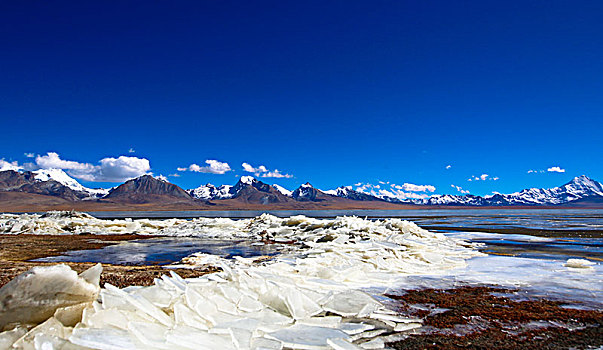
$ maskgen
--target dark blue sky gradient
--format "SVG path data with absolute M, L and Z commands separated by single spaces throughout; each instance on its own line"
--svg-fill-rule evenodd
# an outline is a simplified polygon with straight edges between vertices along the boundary
M 439 193 L 457 193 L 449 185 L 455 184 L 478 194 L 515 191 L 528 186 L 546 187 L 558 185 L 582 173 L 603 181 L 602 133 L 603 127 L 603 1 L 315 1 L 239 1 L 125 1 L 83 2 L 5 1 L 0 4 L 0 114 L 2 130 L 0 159 L 26 161 L 23 152 L 45 153 L 53 150 L 66 159 L 94 163 L 107 156 L 133 155 L 150 159 L 154 174 L 175 174 L 176 168 L 215 159 L 228 162 L 236 171 L 221 175 L 186 173 L 170 180 L 186 188 L 205 183 L 233 183 L 242 172 L 239 164 L 246 162 L 294 174 L 296 178 L 273 181 L 291 188 L 308 180 L 320 188 L 378 180 L 436 185 Z M 529 169 L 545 169 L 552 166 L 564 167 L 565 173 L 526 174 Z M 501 178 L 497 181 L 467 182 L 468 177 L 485 173 Z M 131 146 L 137 153 L 127 154 Z

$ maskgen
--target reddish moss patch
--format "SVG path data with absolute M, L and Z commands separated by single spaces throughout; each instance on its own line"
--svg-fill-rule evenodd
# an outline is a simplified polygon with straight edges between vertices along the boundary
M 413 316 L 424 318 L 424 324 L 433 328 L 432 332 L 410 335 L 407 339 L 388 344 L 392 349 L 512 349 L 516 348 L 539 349 L 560 349 L 597 347 L 603 345 L 603 311 L 565 308 L 558 302 L 543 300 L 515 301 L 507 297 L 491 294 L 495 293 L 514 293 L 510 290 L 481 287 L 464 287 L 448 290 L 429 289 L 409 291 L 401 296 L 387 295 L 397 301 L 400 311 Z M 475 327 L 468 333 L 452 335 L 450 330 L 461 325 L 469 325 L 477 319 L 481 327 Z M 447 310 L 438 314 L 412 307 L 418 304 Z M 524 327 L 528 322 L 549 321 L 548 325 L 543 328 L 532 329 Z M 570 324 L 579 328 L 571 331 L 561 325 Z

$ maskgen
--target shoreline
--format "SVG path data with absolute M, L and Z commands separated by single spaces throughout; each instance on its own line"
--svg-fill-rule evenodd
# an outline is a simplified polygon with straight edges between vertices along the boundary
M 195 212 L 228 211 L 234 212 L 257 211 L 335 211 L 339 210 L 370 211 L 393 211 L 422 210 L 426 211 L 445 210 L 457 211 L 464 210 L 576 210 L 599 210 L 603 209 L 603 205 L 581 206 L 567 206 L 563 205 L 557 206 L 461 206 L 419 205 L 389 203 L 385 206 L 366 206 L 362 205 L 354 206 L 332 206 L 316 207 L 316 205 L 307 208 L 294 206 L 294 207 L 283 206 L 277 205 L 273 206 L 267 205 L 253 205 L 241 207 L 222 206 L 218 205 L 206 207 L 188 206 L 177 207 L 136 205 L 121 205 L 110 207 L 112 204 L 96 206 L 80 205 L 71 205 L 20 207 L 13 207 L 0 205 L 0 213 L 9 214 L 39 213 L 49 211 L 66 211 L 99 212 L 175 212 L 188 211 Z
M 14 235 L 0 234 L 0 278 L 0 288 L 18 275 L 36 266 L 48 266 L 62 264 L 68 265 L 74 270 L 79 273 L 95 265 L 95 263 L 87 262 L 43 262 L 31 261 L 34 259 L 61 255 L 68 251 L 98 249 L 110 245 L 132 240 L 154 238 L 160 236 L 148 236 L 128 234 L 104 235 L 83 234 L 65 235 L 46 235 L 24 234 Z M 147 286 L 152 285 L 154 280 L 164 274 L 168 274 L 168 270 L 158 265 L 132 265 L 102 264 L 103 270 L 101 277 L 101 287 L 105 283 L 109 283 L 120 288 L 135 285 Z M 204 268 L 202 269 L 170 269 L 185 278 L 190 277 L 196 277 L 217 271 L 217 269 Z

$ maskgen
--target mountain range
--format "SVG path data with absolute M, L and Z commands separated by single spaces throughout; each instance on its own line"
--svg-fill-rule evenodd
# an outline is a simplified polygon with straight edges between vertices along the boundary
M 384 195 L 379 196 L 355 190 L 350 186 L 344 186 L 331 190 L 320 190 L 307 183 L 292 191 L 275 184 L 269 185 L 250 176 L 242 176 L 235 185 L 216 186 L 209 184 L 186 190 L 163 179 L 148 175 L 143 175 L 110 189 L 93 189 L 85 187 L 60 169 L 42 169 L 22 172 L 10 170 L 0 171 L 0 211 L 38 211 L 54 209 L 101 210 L 185 210 L 222 209 L 226 210 L 241 209 L 403 209 L 409 207 L 503 207 L 574 206 L 592 206 L 603 207 L 603 184 L 582 175 L 561 186 L 548 189 L 532 188 L 509 194 L 496 193 L 484 196 L 469 195 L 435 195 L 424 199 L 402 200 Z

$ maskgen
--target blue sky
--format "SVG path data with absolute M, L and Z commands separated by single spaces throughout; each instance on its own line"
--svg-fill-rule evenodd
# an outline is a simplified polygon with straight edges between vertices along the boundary
M 1 159 L 36 164 L 36 154 L 48 163 L 47 152 L 56 152 L 60 159 L 88 165 L 61 163 L 92 187 L 112 185 L 99 172 L 141 170 L 121 156 L 148 159 L 153 174 L 179 174 L 169 180 L 186 188 L 209 182 L 217 184 L 236 182 L 237 176 L 251 174 L 243 170 L 242 163 L 267 167 L 260 175 L 289 174 L 292 178 L 266 178 L 262 180 L 291 188 L 308 181 L 321 188 L 382 181 L 436 186 L 436 193 L 459 193 L 451 184 L 475 194 L 516 191 L 525 187 L 549 187 L 559 185 L 582 173 L 603 181 L 602 143 L 603 115 L 603 1 L 552 1 L 482 2 L 419 1 L 247 2 L 215 1 L 147 2 L 119 1 L 97 2 L 30 2 L 0 3 L 0 76 Z M 176 170 L 198 164 L 203 172 L 207 159 L 228 163 L 231 170 L 221 174 Z M 488 173 L 486 181 L 467 180 Z M 546 171 L 557 166 L 566 172 Z

